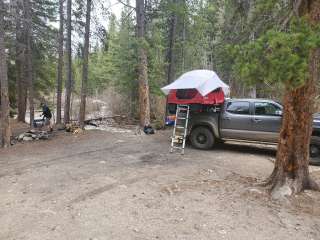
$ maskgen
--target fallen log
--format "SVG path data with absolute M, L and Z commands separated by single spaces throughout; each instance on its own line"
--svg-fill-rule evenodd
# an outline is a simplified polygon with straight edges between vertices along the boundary
M 105 117 L 101 117 L 89 119 L 85 120 L 84 123 L 87 124 L 91 122 L 92 121 L 101 121 L 112 118 L 124 117 L 120 115 L 115 115 L 113 116 Z
M 127 117 L 124 115 L 115 115 L 113 116 L 109 116 L 103 117 L 93 118 L 85 120 L 84 123 L 87 124 L 91 121 L 101 121 L 112 118 L 116 118 L 120 117 L 123 118 Z M 76 119 L 72 119 L 72 120 L 69 121 L 71 122 L 77 122 L 80 120 Z

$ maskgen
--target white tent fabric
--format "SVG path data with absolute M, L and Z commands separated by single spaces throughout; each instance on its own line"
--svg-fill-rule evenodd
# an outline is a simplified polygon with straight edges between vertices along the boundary
M 183 89 L 197 89 L 202 96 L 206 96 L 209 93 L 216 89 L 221 87 L 224 92 L 225 96 L 228 96 L 230 91 L 229 86 L 222 81 L 214 71 L 206 70 L 194 70 L 184 74 L 172 83 L 160 89 L 167 95 L 168 95 L 170 91 L 170 90 Z

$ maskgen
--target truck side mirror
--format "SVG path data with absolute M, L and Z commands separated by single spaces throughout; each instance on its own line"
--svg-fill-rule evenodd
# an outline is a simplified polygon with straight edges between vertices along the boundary
M 278 116 L 282 116 L 283 114 L 284 113 L 280 110 L 278 110 L 274 113 Z

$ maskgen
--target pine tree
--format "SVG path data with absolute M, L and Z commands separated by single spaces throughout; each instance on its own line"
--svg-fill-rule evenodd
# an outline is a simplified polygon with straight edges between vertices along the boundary
M 56 118 L 56 123 L 59 124 L 61 123 L 61 112 L 62 96 L 62 92 L 63 72 L 63 62 L 64 62 L 63 58 L 63 54 L 64 34 L 64 9 L 63 11 L 64 5 L 64 0 L 59 0 L 59 30 L 58 45 L 59 43 L 58 50 L 58 58 L 57 79 L 57 97 Z
M 10 109 L 9 100 L 8 79 L 7 72 L 7 58 L 5 50 L 4 33 L 4 16 L 6 12 L 5 6 L 3 0 L 0 0 L 0 84 L 1 88 L 0 90 L 1 124 L 0 122 L 1 135 L 0 144 L 5 147 L 9 147 L 11 143 L 10 142 L 11 133 L 9 113 Z
M 65 97 L 64 118 L 64 123 L 66 124 L 70 122 L 70 111 L 71 103 L 72 73 L 72 50 L 71 33 L 72 29 L 71 16 L 72 12 L 71 10 L 72 4 L 72 0 L 67 0 L 67 24 L 66 22 L 67 30 L 66 51 L 66 58 L 67 63 L 66 64 L 66 74 L 65 93 Z
M 140 125 L 145 126 L 150 125 L 150 104 L 149 93 L 148 74 L 148 70 L 147 53 L 145 45 L 146 44 L 145 39 L 145 7 L 144 0 L 136 0 L 136 10 L 137 28 L 138 50 L 139 61 L 138 64 L 138 70 L 139 92 L 139 96 L 140 118 Z
M 320 22 L 319 15 L 320 0 L 306 2 L 302 1 L 293 3 L 293 10 L 295 17 L 289 21 L 289 25 L 284 31 L 280 29 L 269 30 L 258 39 L 247 44 L 240 46 L 235 53 L 237 63 L 235 66 L 240 77 L 248 80 L 251 84 L 263 82 L 269 85 L 283 85 L 284 91 L 283 102 L 284 106 L 282 124 L 274 170 L 266 184 L 270 189 L 274 196 L 289 195 L 295 194 L 307 189 L 319 189 L 318 185 L 310 178 L 309 171 L 309 149 L 312 130 L 314 107 L 314 103 L 316 95 L 316 84 L 319 80 L 320 76 L 319 68 L 320 54 L 320 39 L 319 30 Z
M 271 185 L 272 192 L 276 193 L 286 188 L 290 188 L 291 194 L 295 194 L 307 189 L 313 189 L 320 190 L 319 186 L 310 178 L 309 171 L 309 148 L 312 131 L 313 116 L 316 93 L 316 85 L 320 79 L 320 41 L 309 50 L 307 59 L 308 62 L 307 77 L 304 82 L 299 84 L 294 89 L 287 85 L 284 100 L 284 107 L 282 128 L 281 128 L 277 154 L 274 170 L 267 183 Z M 312 0 L 308 1 L 298 1 L 299 4 L 295 3 L 294 8 L 295 13 L 298 18 L 306 18 L 309 26 L 313 30 L 318 31 L 317 27 L 320 23 L 320 0 Z M 316 36 L 320 36 L 318 33 Z
M 83 129 L 85 125 L 84 121 L 85 121 L 86 100 L 87 95 L 88 77 L 88 68 L 89 48 L 90 34 L 91 6 L 91 0 L 87 0 L 86 20 L 85 27 L 84 47 L 83 50 L 83 65 L 81 93 L 81 99 L 80 108 L 79 119 L 80 125 Z

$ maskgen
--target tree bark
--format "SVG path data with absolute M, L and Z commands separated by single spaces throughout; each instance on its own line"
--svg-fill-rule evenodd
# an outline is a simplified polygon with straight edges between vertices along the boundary
M 169 45 L 167 55 L 167 61 L 168 65 L 167 74 L 167 82 L 169 85 L 172 81 L 173 83 L 175 72 L 175 48 L 174 50 L 176 38 L 176 33 L 178 18 L 176 11 L 175 9 L 172 13 L 171 18 L 170 16 L 169 31 Z M 172 3 L 176 5 L 177 4 L 177 0 L 172 0 Z
M 9 147 L 10 146 L 10 142 L 11 134 L 9 113 L 10 109 L 9 100 L 8 79 L 7 72 L 7 58 L 5 50 L 4 33 L 4 19 L 5 9 L 3 0 L 0 0 L 0 75 L 1 95 L 0 99 L 1 107 L 1 138 L 0 140 L 1 146 L 5 147 Z
M 66 124 L 70 122 L 70 107 L 72 80 L 72 58 L 71 37 L 71 12 L 72 0 L 67 0 L 67 32 L 66 51 L 67 57 L 66 70 L 66 74 L 67 76 L 65 86 L 65 98 L 64 117 L 64 123 Z
M 85 123 L 85 119 L 86 99 L 87 93 L 88 73 L 88 63 L 89 51 L 90 31 L 90 23 L 91 15 L 90 17 L 91 11 L 91 0 L 87 0 L 86 20 L 85 31 L 85 37 L 83 53 L 83 67 L 82 78 L 81 97 L 80 110 L 79 117 L 80 127 L 84 129 Z
M 150 125 L 150 106 L 149 91 L 148 76 L 147 67 L 148 63 L 147 62 L 147 51 L 145 45 L 145 11 L 144 0 L 136 0 L 136 7 L 137 29 L 137 37 L 139 41 L 138 54 L 139 61 L 138 64 L 138 71 L 139 91 L 140 123 L 141 126 L 145 126 Z
M 21 0 L 16 0 L 15 3 L 16 3 L 15 8 L 15 24 L 16 30 L 15 34 L 16 38 L 15 40 L 16 54 L 15 65 L 16 63 L 16 78 L 17 96 L 17 100 L 18 116 L 17 118 L 19 122 L 25 122 L 26 109 L 27 103 L 27 83 L 24 75 L 25 57 L 25 49 L 26 49 L 22 32 L 22 24 L 20 11 L 22 8 L 22 4 Z
M 24 0 L 24 11 L 25 29 L 24 27 L 25 32 L 26 48 L 25 75 L 28 85 L 28 93 L 29 107 L 30 117 L 29 119 L 31 128 L 33 126 L 34 116 L 34 90 L 33 81 L 32 50 L 32 22 L 31 1 L 29 0 Z
M 63 68 L 63 54 L 64 34 L 64 13 L 63 9 L 64 5 L 64 0 L 59 0 L 59 24 L 60 22 L 59 31 L 59 37 L 58 42 L 59 40 L 58 51 L 58 59 L 57 78 L 57 97 L 56 116 L 56 123 L 59 124 L 61 123 L 61 110 L 62 94 Z
M 272 194 L 278 194 L 275 196 L 290 195 L 295 194 L 307 189 L 319 190 L 319 186 L 310 178 L 309 171 L 309 148 L 312 131 L 314 107 L 314 102 L 316 95 L 316 83 L 319 82 L 320 70 L 320 49 L 312 49 L 309 55 L 309 76 L 304 85 L 296 89 L 287 89 L 284 98 L 284 103 L 283 122 L 279 140 L 275 166 L 273 172 L 267 182 L 271 188 Z M 320 23 L 320 0 L 306 1 L 303 6 L 299 6 L 299 16 L 308 16 L 310 24 Z

